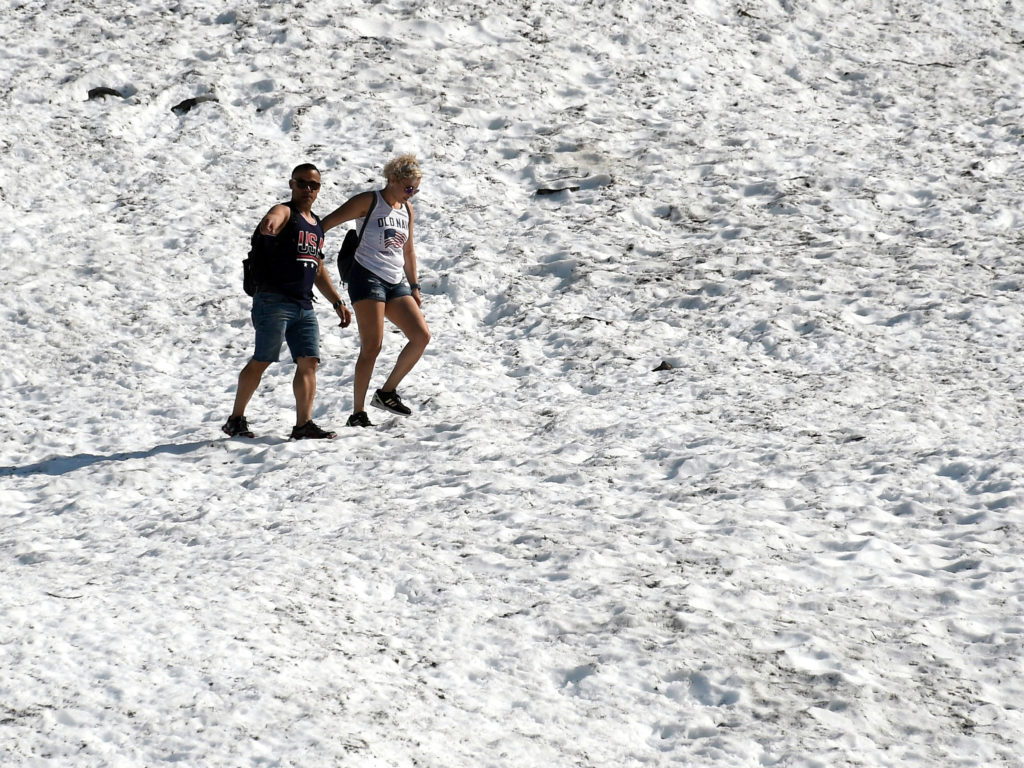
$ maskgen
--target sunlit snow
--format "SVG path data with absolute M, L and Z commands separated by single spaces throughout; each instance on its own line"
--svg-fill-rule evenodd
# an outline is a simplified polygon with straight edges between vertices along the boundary
M 983 768 L 1024 766 L 1024 506 L 1021 409 L 1024 236 L 1024 5 L 1002 0 L 447 1 L 137 2 L 0 2 L 0 284 L 0 765 L 225 768 L 422 767 Z M 346 429 L 358 337 L 319 302 L 323 357 L 314 417 L 338 440 L 288 442 L 294 418 L 290 362 L 272 366 L 247 412 L 256 440 L 227 439 L 219 432 L 253 341 L 240 267 L 254 223 L 286 194 L 289 169 L 310 160 L 323 171 L 318 214 L 381 182 L 382 164 L 397 152 L 415 152 L 424 168 L 415 232 L 431 347 L 401 388 L 412 418 L 375 413 L 376 430 Z M 374 387 L 402 345 L 389 330 Z M 329 269 L 342 239 L 328 232 Z

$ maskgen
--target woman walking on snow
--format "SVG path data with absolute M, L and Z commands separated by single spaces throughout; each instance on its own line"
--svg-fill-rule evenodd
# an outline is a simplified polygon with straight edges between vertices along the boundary
M 371 405 L 402 416 L 412 413 L 397 393 L 397 387 L 421 357 L 430 339 L 430 332 L 421 311 L 421 298 L 413 236 L 414 212 L 409 201 L 418 191 L 422 176 L 417 160 L 413 155 L 401 155 L 388 162 L 384 169 L 386 184 L 382 190 L 359 193 L 321 220 L 324 232 L 346 221 L 358 219 L 357 226 L 362 232 L 348 284 L 348 291 L 356 317 L 361 346 L 355 369 L 353 414 L 348 419 L 348 426 L 368 427 L 372 425 L 365 410 L 365 399 L 375 364 L 382 347 L 385 317 L 395 324 L 408 339 L 386 381 L 373 395 Z

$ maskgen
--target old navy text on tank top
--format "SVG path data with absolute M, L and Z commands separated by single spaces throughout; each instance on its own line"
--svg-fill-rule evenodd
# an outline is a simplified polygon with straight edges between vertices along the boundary
M 399 283 L 404 275 L 404 247 L 409 235 L 409 215 L 407 206 L 403 205 L 398 209 L 393 209 L 378 191 L 375 195 L 375 205 L 370 214 L 361 240 L 355 254 L 355 260 L 387 283 Z M 361 227 L 363 219 L 359 219 L 356 223 L 357 230 Z

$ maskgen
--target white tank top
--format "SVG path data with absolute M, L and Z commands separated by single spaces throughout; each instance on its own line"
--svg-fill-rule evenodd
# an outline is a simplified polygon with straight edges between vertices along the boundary
M 396 210 L 387 203 L 379 192 L 375 192 L 375 204 L 369 215 L 363 235 L 355 254 L 356 261 L 385 281 L 391 283 L 398 283 L 403 279 L 405 262 L 403 249 L 409 235 L 409 213 L 407 204 Z M 363 218 L 356 222 L 357 232 L 362 226 Z

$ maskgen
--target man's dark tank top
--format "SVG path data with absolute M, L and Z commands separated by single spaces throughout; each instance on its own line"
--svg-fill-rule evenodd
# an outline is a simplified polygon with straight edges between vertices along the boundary
M 313 286 L 322 257 L 324 234 L 319 218 L 314 214 L 315 224 L 310 224 L 291 201 L 284 203 L 291 211 L 290 219 L 277 238 L 277 249 L 274 257 L 268 261 L 266 276 L 261 285 L 261 289 L 283 294 L 294 300 L 307 310 L 312 308 Z

